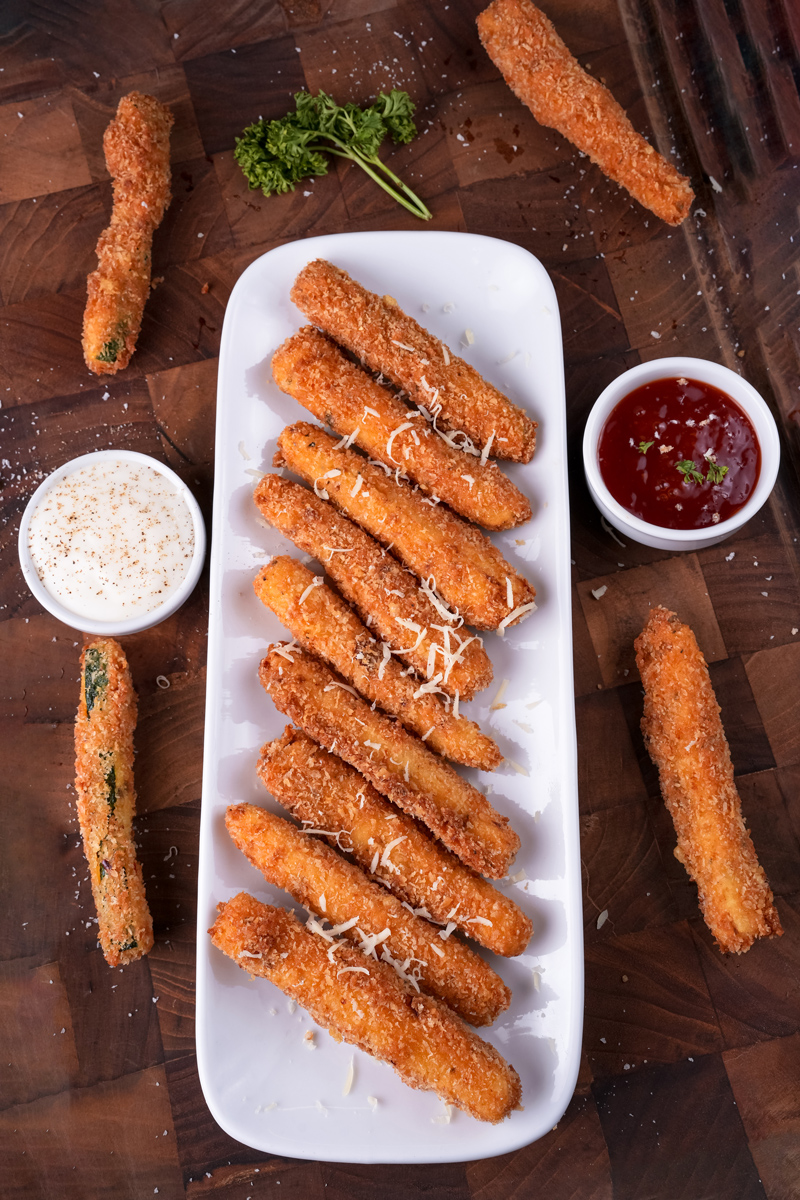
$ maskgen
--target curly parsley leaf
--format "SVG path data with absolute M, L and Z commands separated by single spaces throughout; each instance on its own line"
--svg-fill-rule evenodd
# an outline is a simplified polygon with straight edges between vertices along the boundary
M 647 451 L 654 443 L 653 441 L 641 441 L 636 447 L 641 454 L 645 455 Z
M 729 469 L 727 466 L 722 465 L 709 461 L 708 465 L 707 480 L 714 485 L 722 482 Z
M 324 175 L 328 170 L 327 154 L 348 159 L 356 163 L 397 202 L 420 219 L 429 220 L 432 215 L 424 202 L 380 160 L 378 152 L 387 134 L 397 144 L 408 144 L 418 133 L 412 119 L 415 105 L 406 92 L 394 89 L 389 94 L 381 93 L 373 104 L 364 108 L 351 103 L 341 106 L 322 90 L 316 95 L 302 91 L 295 95 L 295 110 L 279 120 L 259 121 L 247 127 L 236 141 L 234 155 L 252 190 L 260 188 L 265 195 L 286 193 L 306 178 Z

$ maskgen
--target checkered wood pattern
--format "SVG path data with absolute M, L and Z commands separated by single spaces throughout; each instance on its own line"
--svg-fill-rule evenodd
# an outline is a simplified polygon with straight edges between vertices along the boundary
M 0 961 L 0 1188 L 4 1197 L 177 1197 L 429 1200 L 717 1200 L 789 1200 L 800 1196 L 800 709 L 798 211 L 800 18 L 793 1 L 547 0 L 546 10 L 578 58 L 609 85 L 636 123 L 691 174 L 699 197 L 685 228 L 672 231 L 634 205 L 556 135 L 539 127 L 503 85 L 474 34 L 475 0 L 233 0 L 223 5 L 197 0 L 43 0 L 0 6 L 0 505 L 0 604 L 3 948 Z M 434 211 L 433 227 L 504 236 L 540 256 L 556 284 L 564 332 L 572 489 L 575 661 L 586 932 L 586 1015 L 581 1073 L 573 1102 L 552 1134 L 498 1160 L 439 1167 L 351 1167 L 270 1159 L 232 1141 L 214 1124 L 201 1095 L 194 1061 L 193 978 L 207 607 L 206 583 L 171 621 L 125 643 L 142 705 L 137 739 L 138 831 L 158 940 L 148 960 L 112 973 L 98 954 L 72 790 L 78 643 L 26 593 L 15 554 L 20 513 L 35 484 L 68 457 L 110 445 L 160 456 L 193 485 L 208 517 L 212 485 L 216 364 L 226 298 L 250 261 L 282 241 L 325 232 L 413 227 L 413 220 L 347 167 L 281 198 L 249 193 L 232 157 L 233 136 L 254 117 L 283 115 L 291 93 L 305 86 L 360 101 L 393 84 L 411 91 L 423 136 L 391 158 Z M 674 557 L 621 541 L 604 528 L 583 485 L 579 446 L 585 417 L 599 390 L 628 365 L 676 352 L 715 358 L 743 372 L 770 402 L 782 428 L 784 463 L 772 501 L 735 539 L 700 553 Z M 718 954 L 698 914 L 695 891 L 672 854 L 674 838 L 640 734 L 641 696 L 631 645 L 653 603 L 668 604 L 693 626 L 710 665 L 752 834 L 774 890 L 786 935 L 730 960 Z M 174 109 L 172 205 L 154 243 L 156 289 L 129 369 L 101 383 L 85 369 L 79 345 L 86 277 L 111 204 L 101 138 L 121 95 L 134 88 L 151 92 Z

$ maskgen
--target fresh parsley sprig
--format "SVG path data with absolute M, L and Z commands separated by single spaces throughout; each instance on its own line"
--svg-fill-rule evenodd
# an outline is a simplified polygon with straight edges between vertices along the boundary
M 686 482 L 690 482 L 703 483 L 703 475 L 692 460 L 682 460 L 675 464 L 678 471 L 683 475 Z
M 686 483 L 702 483 L 706 481 L 714 485 L 722 482 L 729 469 L 727 466 L 720 465 L 710 460 L 707 460 L 708 473 L 705 479 L 693 460 L 681 460 L 675 464 L 676 468 L 683 476 Z
M 261 188 L 265 195 L 286 193 L 307 177 L 325 175 L 328 170 L 327 154 L 348 159 L 356 163 L 397 202 L 419 219 L 428 220 L 433 216 L 422 200 L 379 159 L 378 150 L 388 134 L 396 144 L 407 144 L 416 136 L 417 130 L 412 118 L 416 106 L 406 92 L 394 89 L 389 94 L 381 93 L 373 104 L 364 108 L 351 103 L 340 106 L 322 90 L 315 96 L 305 91 L 295 94 L 295 111 L 278 120 L 261 120 L 247 127 L 236 141 L 234 156 L 246 177 L 251 189 Z
M 720 465 L 710 461 L 709 460 L 707 478 L 710 483 L 715 484 L 721 483 L 729 469 L 728 466 Z

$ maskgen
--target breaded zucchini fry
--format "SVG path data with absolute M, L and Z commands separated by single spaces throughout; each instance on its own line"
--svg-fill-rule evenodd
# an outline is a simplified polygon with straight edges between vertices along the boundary
M 423 407 L 442 429 L 460 431 L 462 445 L 467 437 L 478 453 L 489 452 L 499 458 L 528 462 L 534 454 L 537 423 L 433 335 L 404 312 L 391 296 L 380 296 L 366 290 L 341 269 L 320 258 L 309 263 L 298 275 L 291 292 L 291 299 L 312 323 L 406 392 L 412 403 Z
M 278 708 L 322 745 L 361 771 L 379 791 L 400 807 L 420 818 L 443 843 L 476 870 L 493 878 L 505 875 L 521 843 L 506 819 L 494 810 L 487 798 L 399 725 L 371 707 L 332 674 L 328 667 L 294 646 L 290 651 L 279 645 L 267 654 L 260 666 L 260 680 Z
M 458 693 L 462 700 L 469 700 L 492 681 L 492 666 L 480 639 L 451 630 L 445 645 L 444 620 L 412 574 L 405 569 L 370 536 L 331 505 L 298 484 L 275 475 L 265 475 L 253 494 L 262 516 L 301 549 L 317 558 L 371 630 L 424 679 L 439 675 L 438 688 L 452 696 Z
M 303 421 L 286 428 L 279 437 L 276 465 L 286 465 L 386 546 L 468 623 L 482 629 L 503 629 L 534 610 L 535 589 L 507 562 L 486 535 L 445 508 L 432 505 L 406 485 L 352 450 L 336 449 L 336 440 L 319 428 Z
M 137 715 L 137 702 L 125 656 L 116 640 L 101 637 L 84 646 L 81 656 L 81 693 L 75 728 L 77 810 L 98 918 L 98 936 L 106 961 L 112 966 L 124 965 L 146 954 L 153 946 L 152 922 L 145 895 L 141 867 L 137 860 L 132 825 L 135 807 L 133 772 L 133 737 Z
M 120 100 L 115 119 L 108 126 L 103 137 L 106 163 L 113 180 L 114 196 L 111 221 L 97 243 L 98 268 L 88 277 L 88 295 L 83 324 L 83 353 L 88 368 L 97 374 L 114 373 L 126 367 L 134 351 L 141 326 L 144 307 L 150 291 L 152 238 L 171 199 L 169 141 L 173 118 L 171 112 L 151 96 L 134 91 Z
M 371 457 L 408 476 L 421 490 L 444 502 L 467 519 L 491 530 L 509 529 L 531 519 L 531 509 L 527 499 L 494 462 L 482 462 L 478 454 L 471 456 L 451 444 L 450 438 L 426 422 L 418 410 L 411 409 L 359 367 L 353 364 L 330 339 L 309 325 L 285 341 L 272 358 L 272 370 L 276 383 L 320 420 L 356 444 Z
M 706 664 L 692 630 L 664 607 L 652 609 L 647 624 L 635 643 L 637 663 L 645 690 L 642 730 L 647 748 L 659 771 L 662 794 L 678 834 L 675 854 L 698 887 L 699 902 L 705 921 L 723 951 L 742 953 L 759 937 L 780 936 L 783 932 L 770 888 L 744 823 L 729 750 Z
M 372 961 L 368 967 L 361 951 L 345 945 L 329 960 L 327 942 L 304 928 L 292 913 L 260 903 L 243 892 L 219 906 L 217 919 L 209 932 L 215 946 L 251 975 L 266 978 L 308 1011 L 314 1020 L 338 1040 L 345 1041 L 390 1064 L 408 1086 L 436 1092 L 445 1101 L 484 1121 L 498 1122 L 520 1106 L 521 1086 L 517 1073 L 492 1046 L 483 1041 L 440 1001 L 417 993 L 386 963 Z
M 503 759 L 498 747 L 475 723 L 451 713 L 436 694 L 421 691 L 420 681 L 410 676 L 361 622 L 345 602 L 306 568 L 288 556 L 277 556 L 260 571 L 254 582 L 255 593 L 278 617 L 305 650 L 325 660 L 363 695 L 400 720 L 405 727 L 418 735 L 436 752 L 460 764 L 492 771 Z M 411 641 L 421 636 L 422 630 L 409 634 Z
M 312 741 L 306 734 L 288 725 L 282 737 L 264 745 L 256 769 L 267 790 L 310 830 L 324 835 L 329 843 L 351 853 L 360 866 L 413 908 L 451 930 L 454 926 L 486 948 L 506 957 L 523 953 L 533 932 L 530 920 L 509 897 L 501 893 L 432 838 L 424 827 L 386 801 L 359 772 Z
M 423 990 L 447 1003 L 461 1018 L 476 1026 L 489 1025 L 510 1005 L 511 991 L 481 957 L 455 937 L 442 940 L 437 929 L 402 906 L 401 902 L 382 887 L 368 880 L 363 871 L 325 844 L 309 836 L 285 820 L 255 805 L 240 804 L 227 807 L 226 827 L 235 844 L 270 883 L 289 892 L 298 903 L 328 921 L 346 937 L 374 961 L 382 960 L 399 969 L 415 991 Z M 312 931 L 319 933 L 323 927 L 317 922 Z
M 609 178 L 622 185 L 635 199 L 670 225 L 679 225 L 688 214 L 694 195 L 687 177 L 680 175 L 633 127 L 622 108 L 603 84 L 584 71 L 556 32 L 550 20 L 529 0 L 495 0 L 477 17 L 478 33 L 488 54 L 514 93 L 530 110 L 540 124 L 555 129 L 591 158 Z

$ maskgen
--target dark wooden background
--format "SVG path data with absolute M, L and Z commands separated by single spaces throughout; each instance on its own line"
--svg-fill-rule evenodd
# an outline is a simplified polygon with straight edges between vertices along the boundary
M 675 232 L 636 206 L 557 136 L 540 128 L 506 89 L 475 36 L 476 0 L 5 0 L 0 6 L 0 539 L 2 942 L 0 946 L 0 1194 L 5 1198 L 177 1197 L 429 1200 L 611 1200 L 789 1200 L 800 1196 L 800 680 L 799 494 L 800 9 L 793 0 L 556 0 L 544 5 L 569 45 L 612 89 L 637 125 L 691 174 L 698 198 L 686 225 Z M 507 237 L 542 258 L 555 282 L 563 319 L 572 474 L 575 662 L 585 892 L 586 1011 L 582 1067 L 575 1097 L 553 1133 L 502 1159 L 437 1167 L 361 1167 L 271 1159 L 230 1140 L 213 1122 L 199 1089 L 194 1056 L 193 1002 L 196 868 L 202 750 L 207 601 L 205 582 L 173 620 L 125 642 L 140 697 L 137 773 L 141 815 L 137 825 L 158 938 L 147 961 L 111 972 L 98 951 L 72 789 L 79 636 L 44 614 L 23 585 L 15 551 L 20 512 L 38 481 L 69 457 L 105 446 L 132 448 L 162 457 L 193 483 L 208 516 L 213 484 L 215 377 L 225 302 L 241 270 L 279 241 L 332 231 L 407 227 L 414 223 L 354 170 L 341 169 L 282 199 L 248 192 L 232 157 L 233 135 L 257 116 L 283 115 L 292 92 L 305 86 L 361 101 L 395 84 L 417 100 L 421 137 L 391 157 L 433 209 L 434 227 Z M 578 455 L 584 417 L 604 384 L 635 362 L 678 352 L 713 358 L 743 373 L 764 395 L 782 426 L 784 464 L 772 501 L 738 536 L 718 547 L 675 557 L 620 542 L 604 529 L 586 494 Z M 671 606 L 697 630 L 723 710 L 747 817 L 787 933 L 737 959 L 720 955 L 697 914 L 696 893 L 672 855 L 674 839 L 638 729 L 642 701 L 631 646 L 652 602 Z M 101 138 L 121 95 L 137 87 L 172 105 L 174 200 L 155 242 L 156 288 L 131 367 L 108 383 L 88 374 L 79 350 L 86 277 L 111 206 Z

